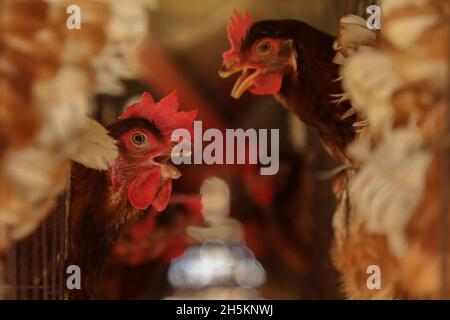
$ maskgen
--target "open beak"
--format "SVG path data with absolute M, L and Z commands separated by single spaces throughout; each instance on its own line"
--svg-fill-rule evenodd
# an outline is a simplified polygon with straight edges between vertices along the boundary
M 233 74 L 242 71 L 241 75 L 239 77 L 235 83 L 233 87 L 231 92 L 231 96 L 236 99 L 240 98 L 245 91 L 252 87 L 255 83 L 254 79 L 261 73 L 261 69 L 257 67 L 253 66 L 237 65 L 227 66 L 225 63 L 219 71 L 218 75 L 223 78 L 227 78 Z
M 152 164 L 160 167 L 162 180 L 175 179 L 179 179 L 182 175 L 178 168 L 169 162 L 171 155 L 170 153 L 164 153 L 155 157 L 151 160 Z

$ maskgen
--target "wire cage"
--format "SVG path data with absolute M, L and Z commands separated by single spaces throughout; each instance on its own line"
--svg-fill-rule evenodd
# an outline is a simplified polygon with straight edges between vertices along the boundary
M 65 299 L 66 280 L 65 273 L 65 262 L 68 253 L 69 237 L 70 209 L 70 179 L 66 192 L 58 198 L 56 207 L 46 220 L 29 236 L 22 240 L 12 244 L 2 259 L 2 268 L 4 280 L 3 288 L 1 298 L 15 300 L 46 300 Z

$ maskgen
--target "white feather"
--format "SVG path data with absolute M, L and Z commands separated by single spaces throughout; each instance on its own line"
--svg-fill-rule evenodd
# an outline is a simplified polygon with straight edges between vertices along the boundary
M 82 164 L 87 167 L 99 170 L 106 170 L 110 165 L 118 156 L 118 149 L 115 140 L 109 135 L 107 130 L 100 124 L 93 119 L 87 118 L 85 122 L 85 126 L 75 133 L 74 137 L 71 140 L 71 148 L 69 154 L 69 158 L 74 161 Z
M 375 149 L 368 152 L 369 141 L 362 139 L 349 148 L 350 154 L 356 155 L 360 158 L 365 158 L 364 164 L 353 178 L 349 184 L 352 213 L 352 228 L 356 228 L 362 224 L 370 232 L 386 235 L 392 252 L 398 256 L 404 253 L 406 249 L 406 241 L 404 230 L 414 211 L 422 193 L 426 174 L 431 158 L 431 153 L 420 148 L 421 142 L 420 132 L 413 124 L 408 127 L 392 131 L 387 139 L 383 140 Z

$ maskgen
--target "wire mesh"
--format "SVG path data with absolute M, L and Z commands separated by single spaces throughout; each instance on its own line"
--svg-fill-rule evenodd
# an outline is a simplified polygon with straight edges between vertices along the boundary
M 68 218 L 70 199 L 70 192 L 67 192 L 59 198 L 56 208 L 52 213 L 39 227 L 33 234 L 26 238 L 11 245 L 3 259 L 3 275 L 4 279 L 3 292 L 3 298 L 15 300 L 27 300 L 32 299 L 53 300 L 64 299 L 65 287 L 65 260 L 67 256 L 69 236 L 68 231 Z

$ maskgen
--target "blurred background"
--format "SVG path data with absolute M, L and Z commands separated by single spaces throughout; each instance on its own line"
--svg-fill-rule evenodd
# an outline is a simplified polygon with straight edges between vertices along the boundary
M 245 95 L 239 100 L 233 100 L 229 94 L 235 78 L 222 79 L 216 74 L 222 63 L 222 53 L 229 48 L 226 32 L 227 18 L 233 10 L 248 10 L 255 19 L 299 19 L 333 35 L 337 34 L 340 17 L 350 13 L 366 17 L 365 8 L 377 1 L 349 0 L 249 0 L 243 1 L 197 0 L 185 1 L 163 0 L 118 0 L 104 2 L 110 6 L 111 25 L 99 18 L 98 12 L 91 16 L 89 10 L 96 7 L 95 1 L 80 1 L 81 10 L 92 24 L 85 28 L 87 36 L 72 40 L 74 48 L 90 41 L 106 48 L 85 71 L 88 79 L 95 78 L 95 86 L 85 86 L 79 90 L 87 96 L 88 114 L 105 126 L 115 122 L 126 106 L 140 98 L 143 91 L 150 91 L 157 101 L 177 88 L 184 110 L 199 109 L 198 118 L 205 128 L 276 128 L 280 130 L 280 170 L 276 176 L 260 176 L 258 165 L 183 165 L 180 169 L 184 176 L 175 183 L 171 202 L 168 209 L 159 214 L 151 213 L 123 231 L 109 256 L 99 284 L 99 298 L 110 299 L 218 298 L 313 299 L 343 299 L 329 252 L 333 236 L 331 222 L 336 205 L 330 181 L 322 174 L 337 165 L 324 152 L 315 136 L 270 96 Z M 58 208 L 45 222 L 12 246 L 5 246 L 3 254 L 3 271 L 6 297 L 23 299 L 34 298 L 63 298 L 62 269 L 69 217 L 54 216 L 67 209 L 67 194 L 59 192 Z M 46 289 L 39 279 L 27 273 L 30 264 L 42 266 L 48 254 L 53 260 L 50 272 L 54 280 Z M 87 60 L 71 58 L 71 62 L 83 70 Z M 2 5 L 22 2 L 29 6 L 35 5 L 28 1 L 2 0 Z M 4 10 L 1 23 L 11 23 L 8 10 Z M 48 5 L 64 7 L 68 2 L 51 0 Z M 42 11 L 30 9 L 24 13 L 36 17 Z M 73 82 L 69 80 L 65 88 L 49 87 L 49 91 L 68 89 Z M 37 79 L 45 73 L 30 72 L 30 79 Z M 58 46 L 45 54 L 58 54 Z M 25 83 L 19 81 L 23 90 L 27 90 Z M 0 146 L 8 146 L 4 139 Z M 38 290 L 48 290 L 42 295 Z

